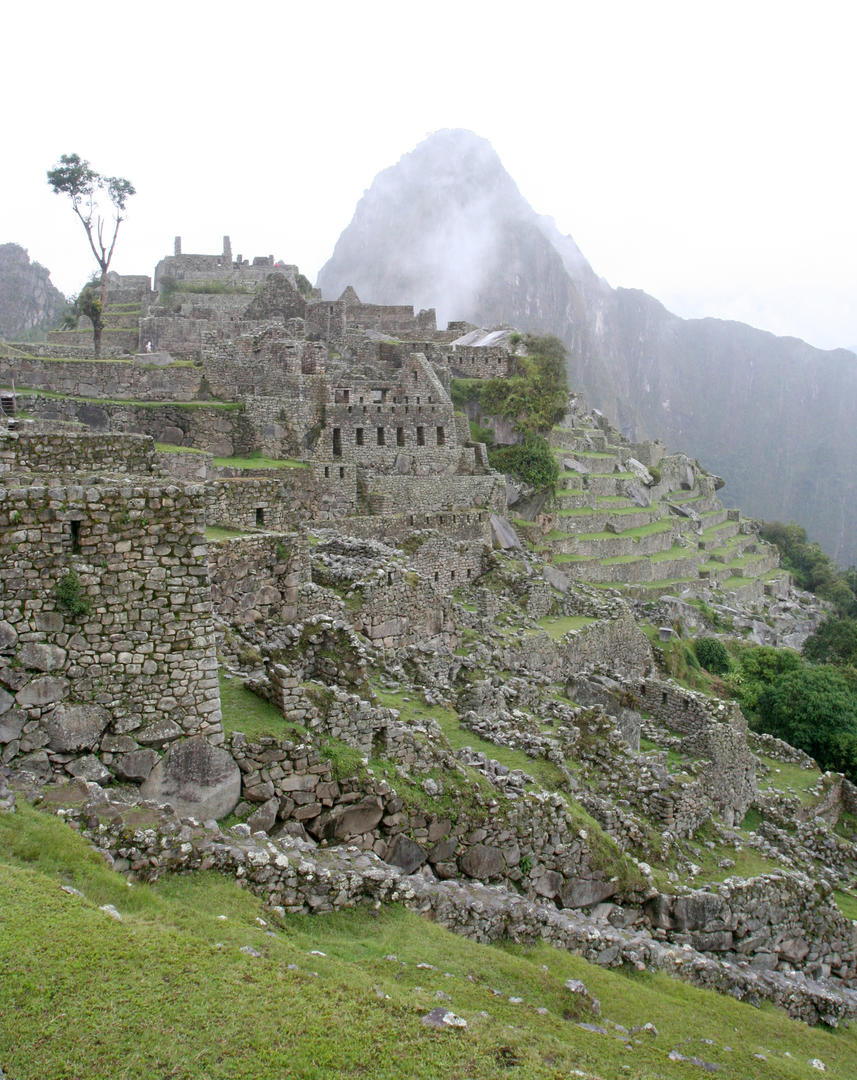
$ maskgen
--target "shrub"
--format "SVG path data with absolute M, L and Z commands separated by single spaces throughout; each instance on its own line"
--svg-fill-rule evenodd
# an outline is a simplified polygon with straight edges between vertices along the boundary
M 536 435 L 528 435 L 521 444 L 494 449 L 489 447 L 489 462 L 492 467 L 510 475 L 538 489 L 555 487 L 559 477 L 559 469 L 557 461 L 544 438 Z
M 713 674 L 723 674 L 729 669 L 729 655 L 723 642 L 716 638 L 708 637 L 697 638 L 694 644 L 694 650 L 701 665 Z
M 88 615 L 92 613 L 92 600 L 81 593 L 81 586 L 79 578 L 73 569 L 69 569 L 56 585 L 55 594 L 58 605 L 69 614 L 73 616 Z

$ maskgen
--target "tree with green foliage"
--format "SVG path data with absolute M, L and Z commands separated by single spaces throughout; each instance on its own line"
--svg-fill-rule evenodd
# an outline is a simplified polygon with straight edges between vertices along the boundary
M 716 638 L 710 637 L 700 637 L 694 643 L 694 650 L 697 658 L 702 666 L 713 674 L 724 674 L 729 668 L 729 655 L 723 642 Z
M 745 646 L 738 655 L 738 670 L 727 677 L 727 681 L 741 704 L 743 711 L 751 717 L 755 714 L 759 695 L 786 674 L 798 670 L 802 667 L 801 657 L 796 651 L 789 649 L 778 649 L 771 646 Z
M 849 684 L 840 671 L 830 665 L 818 666 L 805 666 L 788 672 L 758 694 L 757 709 L 761 729 L 802 749 L 815 758 L 824 769 L 833 769 L 843 772 L 853 780 L 857 780 L 857 701 Z
M 114 252 L 120 224 L 124 219 L 128 199 L 136 193 L 134 187 L 127 179 L 111 176 L 104 176 L 94 171 L 88 162 L 75 154 L 61 156 L 59 163 L 47 173 L 47 181 L 55 193 L 68 195 L 74 212 L 83 226 L 91 249 L 100 269 L 100 288 L 98 294 L 88 285 L 83 291 L 91 290 L 79 308 L 92 320 L 95 356 L 100 358 L 108 271 Z M 106 196 L 112 208 L 112 235 L 109 228 L 105 236 L 107 220 L 99 206 L 99 195 Z
M 831 616 L 826 619 L 806 641 L 803 647 L 803 656 L 814 663 L 828 663 L 836 665 L 851 665 L 857 667 L 857 619 L 853 618 L 838 619 Z

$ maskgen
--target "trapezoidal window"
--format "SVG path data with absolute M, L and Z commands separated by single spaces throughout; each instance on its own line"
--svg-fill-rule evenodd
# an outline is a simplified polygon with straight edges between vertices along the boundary
M 342 455 L 341 435 L 341 429 L 335 426 L 332 430 L 332 451 L 333 455 L 339 457 Z
M 396 428 L 396 443 L 398 447 L 404 447 L 405 445 L 404 428 L 400 426 Z
M 81 549 L 80 541 L 81 519 L 69 521 L 70 530 L 71 554 L 79 554 Z
M 255 523 L 257 527 L 264 527 L 264 507 L 257 507 L 255 510 Z
M 417 446 L 425 446 L 425 431 L 424 427 L 418 426 L 416 430 L 417 440 Z
M 445 435 L 443 426 L 438 426 L 436 430 L 437 444 L 438 446 L 442 446 L 445 442 Z
M 377 446 L 385 446 L 385 431 L 384 427 L 380 426 L 377 429 Z
M 355 445 L 363 447 L 364 443 L 364 429 L 361 427 L 357 427 L 355 430 Z

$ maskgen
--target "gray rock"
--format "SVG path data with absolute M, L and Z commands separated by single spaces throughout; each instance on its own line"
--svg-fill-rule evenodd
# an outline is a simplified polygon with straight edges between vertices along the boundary
M 8 621 L 0 620 L 0 653 L 6 653 L 11 651 L 15 646 L 18 639 L 18 635 L 16 630 Z
M 466 1029 L 467 1025 L 466 1021 L 448 1010 L 441 1007 L 437 1007 L 424 1016 L 422 1019 L 423 1024 L 438 1030 Z
M 120 779 L 136 783 L 141 783 L 147 779 L 161 755 L 151 748 L 134 750 L 116 758 L 113 767 L 116 776 Z
M 561 899 L 563 907 L 570 908 L 586 907 L 606 899 L 616 893 L 617 889 L 616 884 L 604 880 L 575 878 L 566 881 L 561 893 Z
M 625 462 L 625 471 L 631 472 L 638 481 L 647 486 L 654 484 L 654 478 L 645 465 L 633 457 L 629 457 Z
M 353 804 L 337 807 L 326 817 L 322 834 L 327 838 L 346 839 L 372 831 L 381 819 L 384 811 L 382 801 L 374 796 L 369 796 Z
M 50 748 L 57 752 L 70 752 L 93 747 L 100 738 L 111 719 L 107 710 L 98 705 L 90 704 L 61 704 L 43 718 L 43 727 L 48 735 Z
M 23 667 L 48 672 L 60 669 L 64 665 L 67 654 L 65 650 L 56 645 L 27 642 L 18 651 L 16 659 Z
M 112 778 L 111 773 L 95 755 L 88 754 L 73 760 L 66 765 L 66 771 L 73 777 L 102 785 L 109 782 Z
M 399 867 L 407 874 L 411 874 L 426 862 L 426 852 L 418 843 L 403 834 L 398 834 L 391 842 L 384 857 L 386 862 Z
M 506 868 L 506 863 L 502 851 L 497 847 L 480 843 L 476 843 L 468 849 L 459 860 L 459 864 L 461 871 L 471 878 L 485 880 L 498 876 L 503 873 Z
M 549 564 L 546 564 L 543 571 L 545 579 L 552 587 L 563 593 L 567 593 L 569 586 L 569 579 L 567 575 Z
M 585 475 L 589 474 L 591 470 L 587 466 L 573 458 L 568 457 L 563 459 L 562 466 L 567 471 L 573 471 L 581 475 Z
M 26 713 L 22 710 L 15 709 L 3 710 L 2 705 L 2 699 L 4 692 L 0 689 L 0 732 L 0 744 L 8 743 L 19 737 L 27 719 Z
M 8 693 L 4 688 L 0 687 L 0 716 L 2 716 L 8 712 L 12 707 L 15 700 L 12 694 Z M 1 738 L 0 741 L 8 741 Z
M 27 683 L 16 695 L 16 699 L 22 707 L 40 706 L 61 701 L 68 695 L 69 683 L 66 678 L 45 675 L 34 679 Z
M 241 793 L 241 774 L 237 764 L 228 752 L 214 746 L 201 735 L 173 743 L 141 787 L 143 798 L 171 804 L 180 816 L 192 816 L 199 819 L 220 818 L 230 813 L 237 803 Z
M 490 523 L 494 545 L 502 550 L 521 549 L 521 543 L 514 529 L 506 519 L 494 514 L 490 514 Z
M 168 718 L 163 718 L 147 725 L 134 733 L 136 741 L 147 746 L 164 744 L 182 736 L 183 732 L 179 725 Z
M 631 480 L 626 483 L 625 488 L 625 495 L 636 505 L 642 508 L 646 508 L 650 506 L 652 501 L 651 495 L 644 485 L 637 480 Z
M 247 819 L 246 823 L 253 832 L 261 831 L 266 832 L 270 832 L 276 822 L 279 805 L 279 799 L 275 797 L 268 800 L 256 809 Z

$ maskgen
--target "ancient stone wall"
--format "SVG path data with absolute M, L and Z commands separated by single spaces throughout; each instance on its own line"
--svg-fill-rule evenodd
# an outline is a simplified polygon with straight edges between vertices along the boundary
M 93 481 L 7 489 L 0 511 L 0 621 L 3 661 L 0 667 L 0 737 L 4 759 L 44 774 L 63 771 L 91 779 L 145 779 L 168 743 L 184 735 L 202 734 L 214 742 L 222 740 L 219 694 L 200 489 L 191 486 L 128 480 L 122 483 Z
M 148 406 L 78 398 L 50 398 L 21 394 L 19 398 L 20 407 L 40 418 L 77 421 L 98 431 L 132 432 L 149 435 L 156 441 L 192 447 L 223 457 L 251 454 L 260 450 L 259 437 L 241 408 L 224 408 L 214 404 L 209 405 L 155 404 Z
M 14 432 L 0 430 L 0 447 L 14 456 L 16 468 L 26 472 L 59 474 L 95 472 L 112 473 L 118 472 L 145 475 L 155 472 L 154 447 L 152 439 L 146 436 L 97 434 L 91 432 L 45 431 L 30 434 L 23 423 Z
M 208 547 L 208 562 L 211 579 L 211 594 L 215 610 L 231 623 L 243 624 L 292 622 L 298 617 L 299 589 L 311 581 L 311 575 L 306 536 L 292 533 L 280 536 L 263 535 L 242 537 L 210 543 Z
M 237 477 L 214 479 L 207 484 L 205 492 L 207 522 L 211 524 L 235 528 L 259 528 L 288 531 L 302 523 L 338 519 L 354 508 L 356 496 L 354 470 L 343 465 L 341 475 L 337 466 L 312 468 L 289 468 L 261 471 L 255 475 L 247 475 L 245 470 Z
M 463 508 L 486 507 L 497 513 L 505 512 L 505 479 L 499 474 L 494 473 L 486 475 L 419 476 L 373 475 L 368 482 L 367 499 L 373 512 L 392 514 L 413 511 L 418 514 L 438 514 Z
M 493 347 L 455 346 L 451 348 L 437 347 L 431 358 L 448 365 L 457 377 L 485 379 L 507 377 L 515 372 L 515 358 L 505 346 Z
M 157 401 L 185 401 L 198 399 L 202 373 L 199 368 L 175 366 L 159 367 L 136 361 L 55 360 L 17 357 L 13 360 L 0 357 L 0 385 L 11 385 L 13 380 L 17 387 L 40 388 L 66 394 L 87 397 L 129 398 Z

